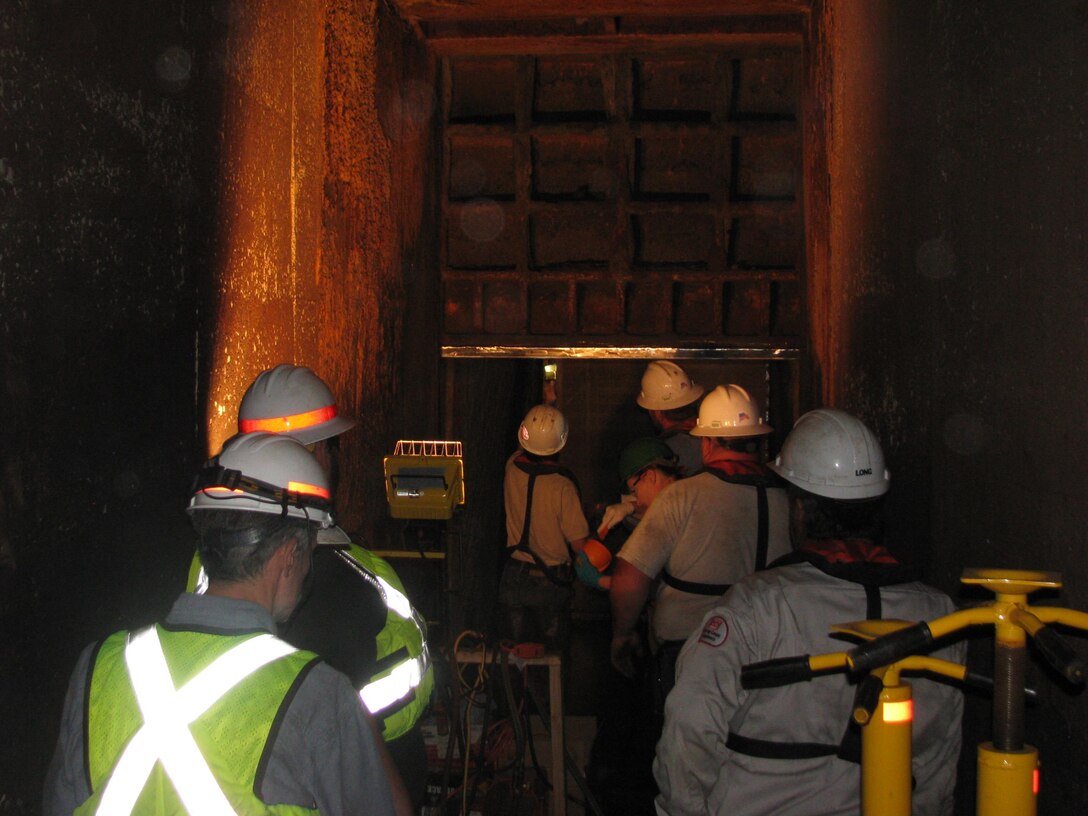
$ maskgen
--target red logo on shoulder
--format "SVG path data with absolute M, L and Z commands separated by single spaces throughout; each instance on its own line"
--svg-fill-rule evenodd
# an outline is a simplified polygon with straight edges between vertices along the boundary
M 704 625 L 698 642 L 714 647 L 718 647 L 727 641 L 729 633 L 729 627 L 724 617 L 716 615 L 709 618 Z

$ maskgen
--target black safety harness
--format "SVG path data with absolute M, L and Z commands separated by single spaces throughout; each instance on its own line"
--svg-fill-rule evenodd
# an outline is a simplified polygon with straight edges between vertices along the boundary
M 527 553 L 550 581 L 559 586 L 572 586 L 574 579 L 568 565 L 548 566 L 529 545 L 533 498 L 536 478 L 543 475 L 559 474 L 570 480 L 580 494 L 580 490 L 576 477 L 569 469 L 555 462 L 533 462 L 519 456 L 514 459 L 514 465 L 529 476 L 524 521 L 520 539 L 516 545 L 508 550 L 508 554 L 511 558 L 514 551 Z M 569 542 L 565 542 L 571 561 L 575 558 Z
M 784 483 L 775 476 L 762 471 L 762 467 L 756 466 L 760 472 L 737 474 L 728 474 L 717 468 L 705 468 L 702 472 L 707 472 L 727 483 L 756 487 L 757 513 L 757 541 L 755 571 L 766 569 L 769 541 L 769 514 L 767 488 L 784 487 Z M 718 584 L 690 581 L 678 578 L 663 570 L 661 576 L 664 583 L 672 588 L 688 593 L 709 596 L 720 596 L 730 588 L 731 584 Z
M 876 563 L 868 561 L 830 562 L 818 553 L 802 549 L 788 554 L 776 560 L 771 567 L 778 567 L 801 563 L 810 563 L 825 574 L 863 586 L 866 596 L 866 620 L 882 619 L 881 587 L 916 581 L 919 576 L 915 569 L 898 564 Z M 731 731 L 725 745 L 732 751 L 752 757 L 793 760 L 835 756 L 848 762 L 861 763 L 861 730 L 851 719 L 839 743 L 835 745 L 819 743 L 773 741 L 747 737 Z

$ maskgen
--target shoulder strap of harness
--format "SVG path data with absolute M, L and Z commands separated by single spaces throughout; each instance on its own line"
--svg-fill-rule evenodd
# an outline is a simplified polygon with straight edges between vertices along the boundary
M 531 476 L 557 474 L 565 477 L 573 484 L 580 495 L 580 486 L 577 479 L 571 470 L 557 462 L 534 462 L 519 456 L 514 459 L 514 464 L 520 470 Z
M 766 473 L 736 474 L 727 474 L 716 468 L 704 468 L 705 471 L 726 482 L 746 485 L 755 487 L 757 492 L 757 542 L 754 569 L 760 571 L 766 568 L 769 543 L 769 507 L 767 493 L 767 488 L 776 484 Z M 732 584 L 717 584 L 689 581 L 677 578 L 663 569 L 662 579 L 665 584 L 678 590 L 694 594 L 710 596 L 718 596 L 724 594 Z M 761 470 L 762 466 L 757 463 L 751 463 Z
M 733 464 L 750 466 L 751 473 L 727 473 L 718 468 L 705 468 L 706 471 L 725 482 L 755 487 L 757 502 L 757 540 L 756 557 L 754 567 L 755 571 L 760 571 L 766 568 L 769 545 L 769 506 L 767 492 L 768 488 L 783 486 L 783 482 L 774 474 L 767 472 L 761 463 L 737 462 Z
M 529 543 L 533 496 L 537 476 L 554 473 L 562 475 L 571 480 L 577 490 L 579 485 L 569 470 L 556 463 L 542 463 L 528 462 L 517 456 L 514 461 L 516 467 L 529 475 L 524 521 L 520 539 L 513 549 L 529 554 L 535 563 L 551 582 L 559 586 L 571 586 L 574 579 L 564 577 L 553 567 L 548 566 L 532 548 Z M 573 562 L 574 555 L 567 542 L 568 551 Z
M 881 587 L 912 581 L 917 579 L 917 571 L 903 565 L 868 562 L 831 562 L 816 553 L 802 549 L 794 551 L 776 560 L 774 567 L 800 563 L 810 563 L 824 573 L 862 586 L 866 595 L 866 618 L 872 620 L 882 618 L 882 606 Z M 860 764 L 861 758 L 860 730 L 851 719 L 839 744 L 835 746 L 825 744 L 777 742 L 745 737 L 731 732 L 727 740 L 727 747 L 738 753 L 762 758 L 801 759 L 835 755 L 846 761 Z

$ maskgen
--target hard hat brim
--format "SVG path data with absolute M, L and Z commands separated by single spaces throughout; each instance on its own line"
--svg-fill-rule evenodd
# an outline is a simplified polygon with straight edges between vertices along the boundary
M 768 463 L 767 467 L 786 481 L 807 492 L 825 498 L 840 500 L 860 500 L 877 498 L 887 493 L 890 486 L 890 476 L 885 469 L 883 477 L 870 483 L 850 485 L 821 482 L 813 482 L 802 479 L 790 469 L 776 463 Z
M 764 436 L 773 433 L 774 427 L 765 424 L 751 426 L 714 428 L 708 427 L 695 427 L 688 432 L 691 436 L 700 437 L 723 438 L 736 438 Z
M 317 533 L 316 540 L 317 546 L 322 546 L 343 547 L 351 544 L 351 538 L 341 527 L 333 526 L 319 529 Z
M 705 390 L 703 386 L 694 382 L 687 399 L 680 401 L 662 401 L 647 399 L 640 393 L 636 398 L 636 403 L 645 410 L 661 410 L 666 411 L 681 408 L 689 405 L 693 403 L 703 396 Z
M 295 430 L 283 431 L 282 435 L 291 437 L 305 445 L 313 444 L 339 435 L 354 427 L 357 420 L 343 416 L 337 416 L 325 422 L 312 426 Z

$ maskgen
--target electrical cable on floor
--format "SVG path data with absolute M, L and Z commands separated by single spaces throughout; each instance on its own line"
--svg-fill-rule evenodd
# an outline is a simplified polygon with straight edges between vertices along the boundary
M 556 786 L 540 763 L 530 725 L 530 712 L 540 716 L 546 733 L 551 734 L 550 722 L 532 690 L 526 665 L 518 666 L 521 691 L 520 696 L 512 678 L 511 659 L 539 656 L 524 653 L 527 646 L 540 648 L 534 644 L 516 644 L 505 642 L 489 649 L 485 634 L 465 629 L 455 640 L 447 690 L 452 696 L 449 718 L 450 731 L 443 771 L 441 800 L 450 806 L 456 800 L 462 816 L 471 813 L 481 786 L 487 793 L 483 806 L 486 812 L 495 805 L 494 794 L 505 795 L 504 812 L 520 812 L 528 797 L 539 804 L 542 791 L 551 790 L 553 797 Z M 581 805 L 597 816 L 604 816 L 601 808 L 568 750 L 563 745 L 561 757 L 553 757 L 553 763 L 561 759 L 561 767 L 575 780 L 585 799 L 567 794 L 567 800 Z M 458 789 L 450 790 L 449 784 L 455 750 L 455 734 L 460 744 L 460 755 L 463 762 Z M 530 786 L 526 781 L 526 748 L 539 783 Z M 473 743 L 473 734 L 478 705 L 484 708 L 478 745 Z M 458 660 L 457 655 L 470 654 L 479 649 L 478 660 Z M 493 710 L 500 711 L 505 707 L 505 716 L 492 722 Z M 471 663 L 476 675 L 470 678 L 466 669 Z M 490 669 L 497 661 L 501 670 L 497 673 Z

